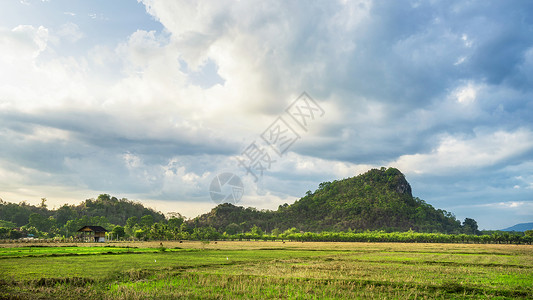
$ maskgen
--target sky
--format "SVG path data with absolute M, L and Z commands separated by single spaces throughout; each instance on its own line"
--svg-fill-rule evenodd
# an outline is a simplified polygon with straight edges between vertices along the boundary
M 205 213 L 218 204 L 212 200 L 213 180 L 228 178 L 224 173 L 235 174 L 244 189 L 238 205 L 274 210 L 281 204 L 294 202 L 321 183 L 356 176 L 372 168 L 395 167 L 404 173 L 415 195 L 436 207 L 452 212 L 458 219 L 474 218 L 482 229 L 500 229 L 533 220 L 533 1 L 316 1 L 36 0 L 13 0 L 0 2 L 0 198 L 5 201 L 38 204 L 44 196 L 50 208 L 59 208 L 63 203 L 75 204 L 103 193 L 140 202 L 162 212 L 179 212 L 189 218 Z M 223 181 L 223 194 L 237 191 Z

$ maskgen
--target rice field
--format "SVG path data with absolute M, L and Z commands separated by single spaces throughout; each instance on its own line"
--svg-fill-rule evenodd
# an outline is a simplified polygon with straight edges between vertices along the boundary
M 163 242 L 95 243 L 42 245 L 36 244 L 0 245 L 0 299 L 173 299 L 177 298 L 198 299 L 321 299 L 369 298 L 392 299 L 446 299 L 455 298 L 480 299 L 533 298 L 533 245 L 523 245 L 365 243 L 273 242 L 246 241 L 238 242 L 222 241 L 209 243 L 187 241 L 181 242 Z

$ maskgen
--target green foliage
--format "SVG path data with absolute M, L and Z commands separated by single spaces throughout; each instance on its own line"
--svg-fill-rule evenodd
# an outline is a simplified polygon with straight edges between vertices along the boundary
M 77 212 L 70 206 L 65 204 L 61 207 L 55 211 L 55 218 L 59 226 L 63 226 L 70 220 L 76 219 L 77 217 Z
M 230 235 L 233 235 L 238 233 L 242 231 L 241 227 L 237 224 L 236 223 L 232 223 L 228 225 L 227 225 L 225 229 L 225 232 Z
M 118 225 L 114 227 L 112 231 L 114 237 L 119 239 L 124 237 L 125 235 L 125 231 L 124 227 Z
M 51 231 L 51 230 L 56 224 L 56 220 L 52 217 L 48 218 L 40 214 L 36 213 L 32 213 L 29 217 L 29 219 L 28 226 L 33 227 L 40 231 L 46 232 Z
M 212 240 L 216 240 L 220 238 L 221 234 L 217 232 L 215 228 L 214 228 L 210 226 L 208 227 L 200 227 L 194 228 L 193 232 L 191 236 L 191 239 L 198 240 L 208 240 L 206 241 Z
M 10 234 L 9 234 L 11 230 L 11 228 L 5 227 L 0 227 L 0 239 L 8 239 L 10 238 Z
M 148 239 L 147 235 L 147 231 L 142 229 L 139 229 L 135 231 L 134 235 L 136 239 L 141 240 L 146 240 Z
M 9 232 L 9 239 L 18 239 L 22 237 L 22 233 L 20 231 L 13 229 Z
M 251 207 L 245 208 L 226 203 L 218 205 L 208 213 L 187 221 L 178 213 L 170 213 L 171 218 L 167 220 L 163 214 L 144 207 L 141 203 L 133 202 L 126 199 L 118 199 L 107 194 L 101 194 L 95 199 L 87 199 L 79 205 L 65 205 L 56 210 L 48 210 L 43 199 L 39 207 L 30 205 L 23 202 L 17 205 L 0 200 L 0 219 L 5 220 L 4 227 L 24 226 L 22 234 L 34 232 L 35 236 L 44 237 L 62 236 L 67 237 L 77 236 L 77 230 L 86 225 L 97 225 L 108 229 L 113 229 L 112 234 L 120 238 L 134 238 L 140 240 L 159 240 L 180 239 L 213 240 L 222 238 L 241 239 L 274 239 L 327 240 L 332 237 L 336 240 L 342 241 L 377 240 L 373 237 L 353 235 L 357 233 L 362 234 L 367 231 L 388 232 L 416 232 L 457 234 L 459 240 L 464 240 L 466 235 L 479 234 L 476 220 L 466 218 L 462 225 L 451 213 L 435 208 L 421 199 L 412 196 L 410 186 L 402 173 L 394 168 L 371 169 L 362 175 L 346 179 L 320 183 L 316 192 L 307 191 L 306 195 L 291 205 L 280 205 L 277 211 L 261 210 Z M 397 241 L 389 236 L 378 235 L 378 242 L 382 239 Z M 497 239 L 506 240 L 513 239 L 513 236 L 498 236 Z
M 39 232 L 35 227 L 29 226 L 25 226 L 24 229 L 26 234 L 30 236 L 37 237 L 38 237 L 43 234 Z
M 142 216 L 151 215 L 154 222 L 158 222 L 165 221 L 165 216 L 161 213 L 145 207 L 139 202 L 131 201 L 125 198 L 121 199 L 118 199 L 107 194 L 100 194 L 97 199 L 87 199 L 75 208 L 79 215 L 87 215 L 88 217 L 99 216 L 105 216 L 111 224 L 115 224 L 125 226 L 128 218 L 135 217 L 139 220 Z
M 260 237 L 263 236 L 264 233 L 262 229 L 259 227 L 255 225 L 251 228 L 251 233 L 252 235 Z
M 135 216 L 128 218 L 126 222 L 126 226 L 131 227 L 135 226 L 138 222 L 138 218 Z
M 0 227 L 23 227 L 22 235 L 28 234 L 29 227 L 35 232 L 35 236 L 44 237 L 52 237 L 58 235 L 67 236 L 75 236 L 77 232 L 82 226 L 91 225 L 101 226 L 108 229 L 113 228 L 112 224 L 124 226 L 125 232 L 123 233 L 133 236 L 138 228 L 135 227 L 141 217 L 145 217 L 142 221 L 148 234 L 151 227 L 156 222 L 166 223 L 166 219 L 162 213 L 146 208 L 140 203 L 131 201 L 127 199 L 118 199 L 105 194 L 101 194 L 95 199 L 87 199 L 77 206 L 73 205 L 64 205 L 56 210 L 48 210 L 46 203 L 46 199 L 42 198 L 39 206 L 30 205 L 25 202 L 17 204 L 6 202 L 0 199 Z M 175 219 L 173 224 L 177 224 Z
M 275 237 L 278 237 L 281 232 L 278 228 L 276 228 L 272 230 L 271 235 Z
M 107 219 L 107 218 L 98 216 L 92 217 L 83 216 L 83 217 L 76 219 L 67 221 L 67 222 L 60 230 L 61 233 L 66 236 L 74 236 L 78 234 L 77 231 L 84 226 L 90 225 L 95 226 L 101 226 L 109 230 L 111 226 Z
M 18 204 L 6 202 L 0 199 L 0 219 L 2 220 L 9 221 L 15 224 L 19 227 L 27 224 L 29 220 L 29 216 L 33 213 L 42 213 L 45 217 L 49 217 L 50 215 L 47 210 L 44 210 L 35 206 L 29 205 L 25 202 L 21 202 Z
M 251 208 L 238 207 L 228 203 L 220 204 L 210 212 L 199 217 L 189 223 L 192 226 L 201 227 L 212 226 L 220 232 L 231 234 L 235 232 L 235 224 L 241 226 L 240 231 L 250 231 L 253 226 L 257 226 L 268 232 L 276 228 L 282 231 L 294 227 L 310 232 L 331 231 L 347 231 L 353 229 L 357 231 L 371 230 L 404 231 L 411 229 L 420 232 L 462 233 L 469 229 L 471 233 L 476 233 L 477 227 L 469 220 L 464 228 L 453 214 L 440 209 L 436 209 L 422 200 L 412 196 L 410 186 L 404 176 L 398 169 L 392 168 L 371 169 L 362 175 L 346 179 L 320 183 L 316 192 L 307 191 L 306 195 L 291 205 L 280 205 L 277 211 L 261 211 Z
M 182 223 L 183 225 L 184 220 L 183 218 L 179 218 L 173 217 L 168 220 L 168 226 L 172 229 L 179 229 L 181 225 Z
M 151 227 L 149 233 L 149 237 L 150 239 L 161 240 L 165 240 L 169 238 L 173 238 L 171 232 L 166 224 L 160 223 L 153 223 Z
M 151 227 L 154 223 L 154 219 L 152 215 L 146 215 L 142 217 L 139 223 L 140 226 L 145 227 Z
M 15 223 L 8 221 L 0 220 L 0 228 L 2 227 L 12 229 L 10 228 L 14 228 L 16 227 Z
M 465 219 L 462 225 L 463 228 L 463 232 L 466 234 L 479 234 L 480 232 L 479 233 L 477 222 L 473 219 L 469 218 L 465 218 Z

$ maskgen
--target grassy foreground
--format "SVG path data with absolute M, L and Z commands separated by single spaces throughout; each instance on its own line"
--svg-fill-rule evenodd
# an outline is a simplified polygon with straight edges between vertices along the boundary
M 0 244 L 0 299 L 80 299 L 169 299 L 178 298 L 199 299 L 272 298 L 281 299 L 378 298 L 404 299 L 409 298 L 497 298 L 533 298 L 533 245 L 431 244 L 367 243 L 231 242 L 188 242 L 163 242 L 163 247 L 157 242 L 91 244 L 60 244 L 49 247 L 38 245 L 26 245 L 19 247 Z

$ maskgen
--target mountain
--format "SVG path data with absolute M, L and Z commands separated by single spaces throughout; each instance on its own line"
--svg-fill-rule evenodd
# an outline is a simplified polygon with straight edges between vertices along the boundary
M 226 203 L 218 205 L 209 212 L 186 222 L 190 230 L 196 227 L 213 227 L 220 232 L 231 234 L 250 231 L 255 225 L 266 232 L 291 230 L 311 232 L 332 231 L 361 231 L 368 230 L 407 231 L 411 229 L 420 232 L 465 233 L 469 234 L 478 233 L 476 220 L 468 218 L 461 224 L 453 214 L 434 207 L 422 200 L 412 195 L 412 190 L 404 175 L 398 169 L 392 168 L 371 169 L 362 175 L 345 179 L 321 183 L 314 192 L 308 191 L 306 195 L 291 204 L 280 205 L 277 210 L 260 210 L 251 207 L 245 208 Z M 47 231 L 54 227 L 62 228 L 71 220 L 97 225 L 106 224 L 125 225 L 128 218 L 135 217 L 139 220 L 144 216 L 151 215 L 153 222 L 165 222 L 165 216 L 161 213 L 145 207 L 139 202 L 134 202 L 127 199 L 119 199 L 103 193 L 95 199 L 88 199 L 77 205 L 64 205 L 54 210 L 48 210 L 44 197 L 40 206 L 29 205 L 24 202 L 17 204 L 5 202 L 0 199 L 0 220 L 8 221 L 17 226 L 29 224 L 41 231 Z M 68 227 L 70 232 L 77 229 Z M 72 226 L 81 224 L 70 222 Z
M 500 230 L 502 231 L 508 231 L 523 232 L 527 230 L 533 230 L 533 222 L 529 222 L 531 223 L 522 223 L 514 225 L 505 229 Z
M 321 183 L 315 192 L 308 191 L 305 196 L 290 205 L 286 204 L 282 205 L 275 211 L 241 207 L 226 203 L 219 205 L 206 214 L 200 216 L 191 221 L 189 225 L 204 226 L 212 226 L 220 231 L 246 231 L 255 225 L 266 231 L 270 231 L 276 228 L 282 230 L 293 228 L 304 231 L 321 232 L 319 231 L 372 230 L 405 231 L 410 229 L 421 232 L 468 233 L 477 233 L 477 223 L 472 219 L 467 219 L 464 226 L 451 213 L 435 208 L 421 199 L 412 196 L 412 190 L 404 175 L 398 169 L 392 168 L 371 169 L 362 175 L 340 180 Z

